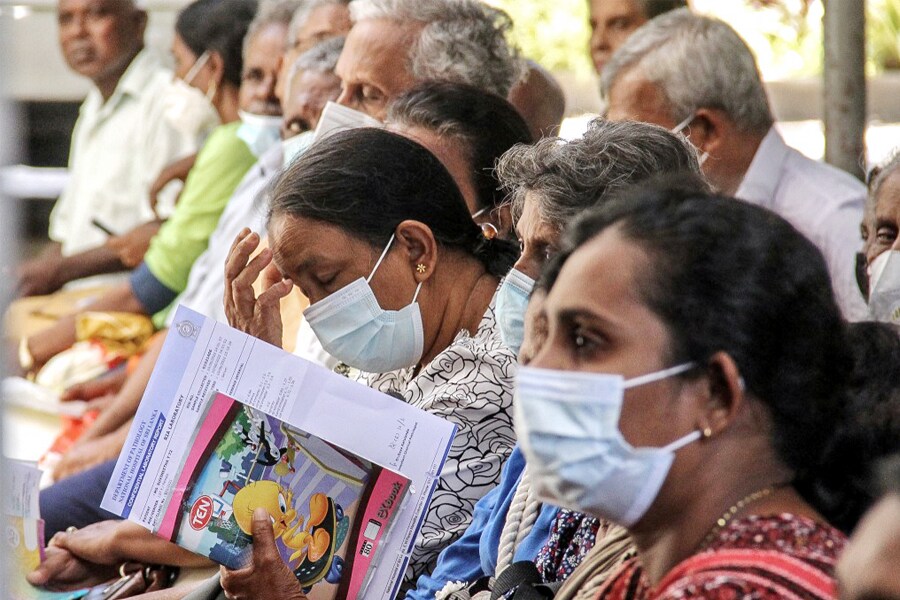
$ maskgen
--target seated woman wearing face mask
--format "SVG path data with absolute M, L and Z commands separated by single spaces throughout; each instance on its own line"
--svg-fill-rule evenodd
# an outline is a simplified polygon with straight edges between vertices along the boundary
M 528 367 L 519 369 L 515 405 L 517 433 L 539 495 L 548 501 L 621 524 L 628 529 L 640 553 L 604 583 L 596 599 L 622 599 L 834 597 L 833 563 L 846 541 L 794 487 L 796 481 L 814 479 L 818 456 L 839 419 L 851 368 L 844 327 L 821 253 L 785 221 L 760 207 L 699 192 L 663 189 L 640 191 L 593 209 L 568 230 L 562 250 L 545 274 L 550 289 L 543 307 L 548 319 L 548 337 Z
M 453 422 L 460 427 L 407 571 L 408 582 L 430 567 L 440 550 L 464 531 L 471 519 L 474 503 L 498 482 L 501 466 L 514 444 L 510 410 L 515 359 L 496 332 L 493 303 L 500 276 L 512 263 L 508 244 L 486 239 L 474 221 L 452 177 L 437 158 L 413 141 L 393 133 L 374 129 L 359 129 L 333 135 L 319 142 L 293 163 L 275 183 L 270 208 L 269 249 L 248 260 L 258 243 L 258 235 L 241 232 L 226 263 L 226 312 L 232 325 L 277 345 L 281 340 L 278 300 L 296 284 L 311 303 L 304 316 L 326 351 L 351 368 L 362 370 L 361 381 Z M 250 285 L 265 270 L 267 290 L 255 297 Z
M 542 337 L 534 318 L 526 318 L 526 304 L 530 313 L 537 309 L 544 292 L 531 289 L 545 262 L 557 251 L 562 230 L 583 210 L 606 201 L 628 187 L 661 173 L 701 177 L 695 150 L 686 139 L 657 126 L 639 122 L 614 122 L 596 119 L 581 138 L 565 142 L 557 138 L 544 138 L 530 146 L 519 144 L 504 154 L 496 167 L 496 177 L 508 195 L 523 254 L 506 276 L 497 297 L 497 320 L 503 342 L 519 354 L 520 364 L 526 364 Z M 595 519 L 572 514 L 536 500 L 525 476 L 525 461 L 519 448 L 515 448 L 504 466 L 500 485 L 482 498 L 475 507 L 473 523 L 459 539 L 441 553 L 434 571 L 420 578 L 406 600 L 432 600 L 436 595 L 455 594 L 451 598 L 465 598 L 460 582 L 466 582 L 469 595 L 483 588 L 485 579 L 498 576 L 514 562 L 535 561 L 543 583 L 564 581 L 598 539 L 603 546 L 608 529 L 597 535 L 601 524 Z M 525 337 L 526 321 L 531 331 Z

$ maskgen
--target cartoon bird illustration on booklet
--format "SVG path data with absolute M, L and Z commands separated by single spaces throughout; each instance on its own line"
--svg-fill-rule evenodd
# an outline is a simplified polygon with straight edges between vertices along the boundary
M 232 569 L 245 565 L 252 544 L 251 525 L 253 512 L 260 507 L 268 513 L 280 554 L 311 599 L 353 598 L 352 590 L 361 590 L 379 541 L 408 487 L 408 479 L 219 394 L 211 399 L 194 447 L 180 473 L 173 500 L 169 505 L 158 534 Z

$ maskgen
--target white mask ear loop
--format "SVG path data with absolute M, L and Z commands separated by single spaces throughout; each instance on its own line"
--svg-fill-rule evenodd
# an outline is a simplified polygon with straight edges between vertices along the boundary
M 665 452 L 674 452 L 702 438 L 702 432 L 696 430 L 663 447 L 661 450 Z
M 382 263 L 390 249 L 395 237 L 393 233 L 387 245 L 383 251 L 370 274 L 366 280 L 369 284 L 377 270 Z M 411 303 L 415 303 L 424 282 L 423 281 L 418 284 Z
M 202 53 L 189 70 L 184 79 L 185 83 L 190 85 L 196 77 L 202 67 L 205 65 L 209 58 L 209 51 L 207 50 Z
M 690 362 L 652 373 L 630 379 L 623 382 L 623 388 L 627 389 L 633 387 L 635 387 L 661 380 L 687 371 L 694 367 L 694 363 Z
M 674 134 L 681 134 L 683 129 L 689 125 L 695 118 L 695 114 L 692 113 L 680 123 L 670 130 Z
M 391 247 L 392 243 L 395 238 L 395 234 L 392 234 L 387 244 L 375 265 L 369 276 L 367 277 L 366 282 L 369 283 L 377 270 L 382 263 Z

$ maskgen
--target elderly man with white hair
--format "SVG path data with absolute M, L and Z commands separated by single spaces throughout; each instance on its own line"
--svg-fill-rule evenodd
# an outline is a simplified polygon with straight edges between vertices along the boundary
M 655 18 L 636 31 L 613 56 L 602 72 L 602 91 L 608 99 L 608 118 L 617 120 L 630 119 L 646 121 L 683 132 L 701 152 L 706 176 L 719 191 L 765 207 L 781 215 L 818 246 L 826 259 L 837 299 L 846 318 L 854 320 L 866 318 L 866 306 L 855 280 L 854 257 L 860 246 L 859 227 L 865 200 L 865 187 L 849 174 L 807 158 L 788 146 L 773 126 L 774 120 L 754 57 L 744 41 L 726 23 L 681 9 Z
M 512 23 L 506 14 L 477 0 L 355 0 L 349 5 L 353 24 L 336 70 L 342 81 L 342 91 L 339 103 L 384 121 L 389 102 L 418 83 L 428 80 L 438 80 L 469 84 L 505 98 L 524 72 L 524 64 L 505 38 Z

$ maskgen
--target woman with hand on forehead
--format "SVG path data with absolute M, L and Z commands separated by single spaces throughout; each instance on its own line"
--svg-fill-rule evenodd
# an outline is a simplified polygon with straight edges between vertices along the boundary
M 846 540 L 826 519 L 814 494 L 801 495 L 819 475 L 818 458 L 840 417 L 851 367 L 845 333 L 822 256 L 811 243 L 775 214 L 739 201 L 689 190 L 645 188 L 592 209 L 570 228 L 562 249 L 543 276 L 550 289 L 543 306 L 548 322 L 548 336 L 528 366 L 519 368 L 515 406 L 516 428 L 538 495 L 547 501 L 626 526 L 640 552 L 591 596 L 603 600 L 701 598 L 834 598 L 834 563 Z
M 239 235 L 227 261 L 225 305 L 230 324 L 278 346 L 281 340 L 279 300 L 296 284 L 311 303 L 303 315 L 326 351 L 349 367 L 361 371 L 362 382 L 456 423 L 459 429 L 407 571 L 407 583 L 429 568 L 442 548 L 466 530 L 476 501 L 498 482 L 501 466 L 514 444 L 511 409 L 515 357 L 501 341 L 494 317 L 494 299 L 501 275 L 511 267 L 515 254 L 513 245 L 484 237 L 450 174 L 436 157 L 412 140 L 384 130 L 360 129 L 336 134 L 316 143 L 281 175 L 273 188 L 268 229 L 270 248 L 249 259 L 260 239 L 246 231 Z M 250 589 L 249 579 L 222 578 L 226 590 Z M 256 298 L 250 285 L 265 270 L 266 290 Z

